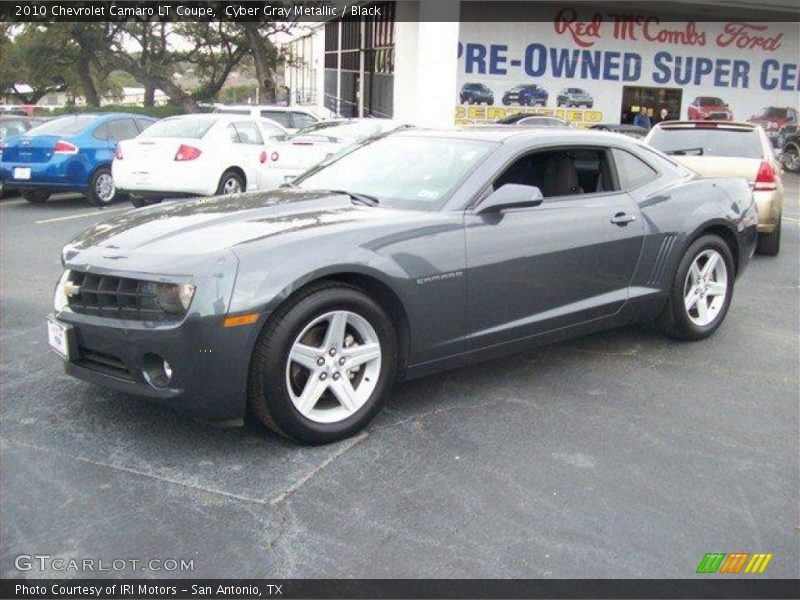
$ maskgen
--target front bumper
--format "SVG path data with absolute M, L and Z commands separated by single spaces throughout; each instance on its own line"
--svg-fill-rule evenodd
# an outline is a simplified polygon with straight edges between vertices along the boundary
M 228 328 L 223 327 L 224 315 L 200 317 L 191 315 L 179 324 L 159 324 L 103 318 L 79 314 L 66 310 L 53 316 L 58 322 L 72 326 L 73 346 L 71 360 L 63 360 L 66 373 L 97 385 L 130 394 L 152 399 L 162 404 L 207 420 L 217 421 L 242 417 L 245 413 L 248 369 L 253 346 L 264 319 L 253 325 Z M 147 382 L 143 373 L 146 355 L 156 355 L 168 361 L 174 372 L 167 387 L 157 388 Z

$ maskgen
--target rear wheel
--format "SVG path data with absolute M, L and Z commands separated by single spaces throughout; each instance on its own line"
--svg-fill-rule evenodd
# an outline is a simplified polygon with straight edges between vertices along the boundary
M 770 233 L 759 233 L 758 238 L 756 252 L 761 255 L 771 256 L 775 256 L 779 255 L 781 235 L 781 216 L 779 213 L 775 229 Z
M 216 195 L 228 195 L 240 193 L 245 190 L 245 183 L 243 177 L 233 170 L 227 170 L 221 177 L 216 191 Z
M 91 179 L 87 196 L 90 204 L 97 206 L 106 206 L 111 204 L 114 200 L 116 196 L 116 190 L 110 168 L 102 167 L 96 170 Z
M 47 191 L 35 190 L 25 190 L 21 192 L 22 197 L 29 202 L 35 204 L 40 204 L 45 202 L 50 198 L 51 193 Z
M 264 424 L 279 433 L 296 440 L 312 444 L 329 443 L 351 436 L 366 426 L 380 409 L 381 402 L 393 383 L 397 361 L 396 334 L 386 313 L 374 300 L 355 288 L 335 282 L 312 287 L 289 305 L 279 310 L 269 321 L 257 342 L 251 364 L 247 399 L 253 411 Z
M 694 341 L 706 338 L 713 334 L 724 320 L 732 298 L 735 274 L 732 254 L 726 243 L 716 235 L 705 235 L 693 242 L 684 255 L 677 270 L 667 303 L 656 321 L 656 325 L 666 334 L 677 339 Z

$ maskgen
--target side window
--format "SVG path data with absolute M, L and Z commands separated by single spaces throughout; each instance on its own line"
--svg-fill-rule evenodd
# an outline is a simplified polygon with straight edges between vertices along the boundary
M 289 123 L 288 112 L 284 111 L 261 110 L 261 116 L 267 118 L 271 119 L 275 121 L 281 125 L 285 127 L 290 127 Z
M 646 163 L 632 154 L 626 151 L 615 148 L 612 150 L 621 187 L 624 191 L 634 189 L 657 178 L 659 174 Z
M 146 119 L 136 118 L 134 120 L 139 131 L 143 131 L 153 124 L 154 122 Z
M 241 121 L 233 123 L 233 125 L 238 133 L 239 143 L 255 145 L 263 145 L 264 141 L 258 128 L 254 121 Z
M 792 110 L 789 110 L 788 117 L 788 122 L 792 123 L 796 123 L 797 121 L 797 115 L 796 111 Z
M 539 187 L 545 198 L 553 197 L 596 193 L 614 191 L 604 149 L 596 148 L 574 148 L 531 153 L 521 157 L 509 166 L 495 181 L 493 185 L 495 190 L 508 183 L 513 183 Z
M 93 132 L 93 137 L 100 140 L 110 140 L 108 128 L 108 123 L 104 123 L 95 129 L 94 134 Z
M 264 135 L 271 139 L 275 138 L 279 138 L 285 135 L 284 131 L 278 127 L 273 124 L 266 121 L 261 121 L 259 125 Z
M 108 139 L 112 141 L 121 141 L 131 139 L 135 137 L 139 134 L 139 131 L 135 124 L 133 119 L 124 118 L 111 121 L 107 124 L 108 132 Z
M 240 143 L 240 139 L 236 128 L 232 122 L 226 126 L 225 132 L 230 142 L 235 143 Z
M 310 115 L 306 113 L 296 112 L 291 113 L 294 124 L 294 128 L 301 129 L 314 124 L 317 122 L 317 119 Z

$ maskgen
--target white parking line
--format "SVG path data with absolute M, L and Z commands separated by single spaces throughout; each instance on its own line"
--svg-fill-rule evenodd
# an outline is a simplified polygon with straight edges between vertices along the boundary
M 94 216 L 122 211 L 128 211 L 133 209 L 129 207 L 122 207 L 122 208 L 98 210 L 60 217 L 36 221 L 35 224 L 45 224 L 90 216 Z

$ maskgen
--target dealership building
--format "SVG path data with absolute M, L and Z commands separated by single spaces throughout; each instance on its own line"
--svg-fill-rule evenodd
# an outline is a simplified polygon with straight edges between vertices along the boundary
M 456 124 L 490 122 L 516 112 L 556 115 L 578 125 L 629 122 L 643 106 L 651 115 L 666 107 L 673 118 L 728 118 L 744 121 L 768 107 L 797 108 L 800 101 L 800 27 L 796 2 L 777 0 L 733 8 L 724 2 L 578 2 L 402 0 L 368 3 L 378 13 L 315 24 L 285 46 L 289 59 L 284 77 L 293 103 L 318 104 L 346 116 L 389 117 L 418 125 L 441 127 Z

